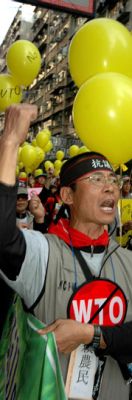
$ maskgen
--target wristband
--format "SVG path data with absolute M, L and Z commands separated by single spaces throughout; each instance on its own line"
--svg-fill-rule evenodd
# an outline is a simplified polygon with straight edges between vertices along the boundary
M 95 349 L 98 349 L 100 346 L 100 340 L 101 334 L 101 330 L 99 325 L 94 325 L 94 334 L 93 339 L 90 345 L 93 345 L 91 346 Z

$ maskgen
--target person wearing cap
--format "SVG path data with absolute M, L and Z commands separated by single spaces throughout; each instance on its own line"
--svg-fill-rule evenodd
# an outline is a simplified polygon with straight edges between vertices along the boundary
M 45 211 L 40 199 L 39 198 L 37 194 L 32 191 L 30 201 L 28 198 L 28 189 L 27 187 L 19 186 L 17 191 L 16 210 L 16 223 L 19 228 L 22 229 L 26 228 L 27 229 L 33 229 L 41 232 L 45 232 L 46 228 L 46 224 L 44 219 Z M 31 207 L 30 203 L 32 204 L 33 202 L 33 206 Z M 36 211 L 37 208 L 37 213 Z
M 37 171 L 36 169 L 36 173 L 34 177 L 35 177 L 35 182 L 34 187 L 41 187 L 43 188 L 45 184 L 46 178 L 46 173 L 44 173 L 42 169 L 38 169 Z M 37 172 L 38 170 L 38 174 Z
M 19 186 L 17 192 L 16 210 L 16 222 L 18 227 L 21 228 L 33 229 L 33 216 L 28 209 L 28 191 L 26 187 L 23 187 Z
M 27 104 L 11 105 L 5 115 L 5 125 L 0 148 L 0 194 L 1 212 L 0 216 L 1 226 L 0 241 L 1 275 L 7 284 L 20 295 L 29 311 L 33 309 L 35 313 L 47 326 L 42 333 L 54 332 L 59 352 L 63 377 L 65 382 L 69 363 L 69 354 L 75 349 L 79 350 L 80 345 L 86 345 L 88 361 L 92 354 L 96 367 L 95 371 L 91 360 L 89 364 L 91 376 L 93 399 L 108 400 L 114 399 L 119 400 L 129 400 L 130 386 L 126 384 L 123 370 L 132 359 L 132 343 L 131 339 L 132 325 L 132 281 L 131 252 L 122 248 L 115 242 L 109 239 L 108 232 L 104 227 L 111 223 L 115 217 L 116 207 L 119 198 L 121 182 L 117 178 L 108 160 L 102 155 L 95 152 L 83 153 L 68 160 L 62 167 L 60 177 L 60 193 L 62 200 L 69 208 L 70 218 L 56 225 L 56 231 L 53 230 L 52 234 L 43 235 L 39 232 L 28 230 L 19 230 L 15 223 L 15 214 L 17 190 L 15 182 L 15 176 L 18 147 L 25 140 L 31 120 L 37 117 L 37 109 Z M 111 293 L 106 292 L 108 286 Z

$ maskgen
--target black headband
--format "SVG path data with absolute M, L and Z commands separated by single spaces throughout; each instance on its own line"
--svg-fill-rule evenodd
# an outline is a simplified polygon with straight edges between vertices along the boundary
M 79 178 L 87 173 L 96 171 L 101 170 L 109 170 L 113 172 L 113 169 L 106 157 L 100 154 L 101 153 L 91 152 L 86 152 L 81 154 L 80 154 L 73 157 L 64 163 L 61 169 L 60 176 L 60 186 L 68 186 Z

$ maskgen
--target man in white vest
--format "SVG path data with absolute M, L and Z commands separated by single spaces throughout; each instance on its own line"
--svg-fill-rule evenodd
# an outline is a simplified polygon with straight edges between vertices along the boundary
M 16 176 L 16 168 L 18 148 L 26 138 L 30 123 L 37 115 L 37 107 L 25 104 L 11 106 L 6 113 L 4 130 L 0 143 L 0 224 L 1 228 L 0 239 L 1 278 L 14 290 L 21 296 L 28 310 L 34 309 L 37 316 L 48 325 L 44 330 L 46 334 L 50 331 L 54 332 L 56 338 L 64 380 L 66 381 L 69 362 L 69 355 L 75 348 L 79 363 L 75 360 L 75 372 L 73 377 L 76 381 L 75 388 L 77 394 L 73 394 L 72 398 L 80 398 L 106 400 L 129 400 L 130 386 L 125 383 L 132 377 L 129 373 L 132 350 L 128 348 L 130 344 L 131 322 L 126 322 L 132 320 L 132 281 L 131 252 L 120 248 L 118 244 L 109 238 L 108 231 L 103 228 L 114 221 L 116 207 L 120 193 L 121 182 L 116 176 L 108 160 L 104 155 L 94 152 L 80 154 L 67 161 L 62 168 L 60 178 L 60 192 L 63 203 L 69 208 L 69 219 L 60 219 L 57 224 L 51 227 L 50 234 L 44 235 L 40 232 L 24 229 L 23 231 L 16 227 L 16 197 L 17 193 Z M 37 206 L 36 211 L 38 224 L 43 224 L 44 218 L 41 207 Z M 87 394 L 82 394 L 85 385 Z M 128 335 L 126 342 L 126 331 Z M 127 324 L 123 325 L 124 320 Z

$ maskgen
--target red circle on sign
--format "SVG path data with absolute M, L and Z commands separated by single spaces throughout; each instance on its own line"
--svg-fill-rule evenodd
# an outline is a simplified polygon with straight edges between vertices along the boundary
M 81 322 L 86 323 L 90 322 L 95 324 L 112 326 L 121 324 L 124 321 L 127 309 L 127 301 L 124 293 L 122 289 L 115 283 L 109 280 L 103 279 L 96 279 L 91 282 L 85 283 L 76 290 L 73 294 L 69 301 L 68 306 L 68 318 Z

